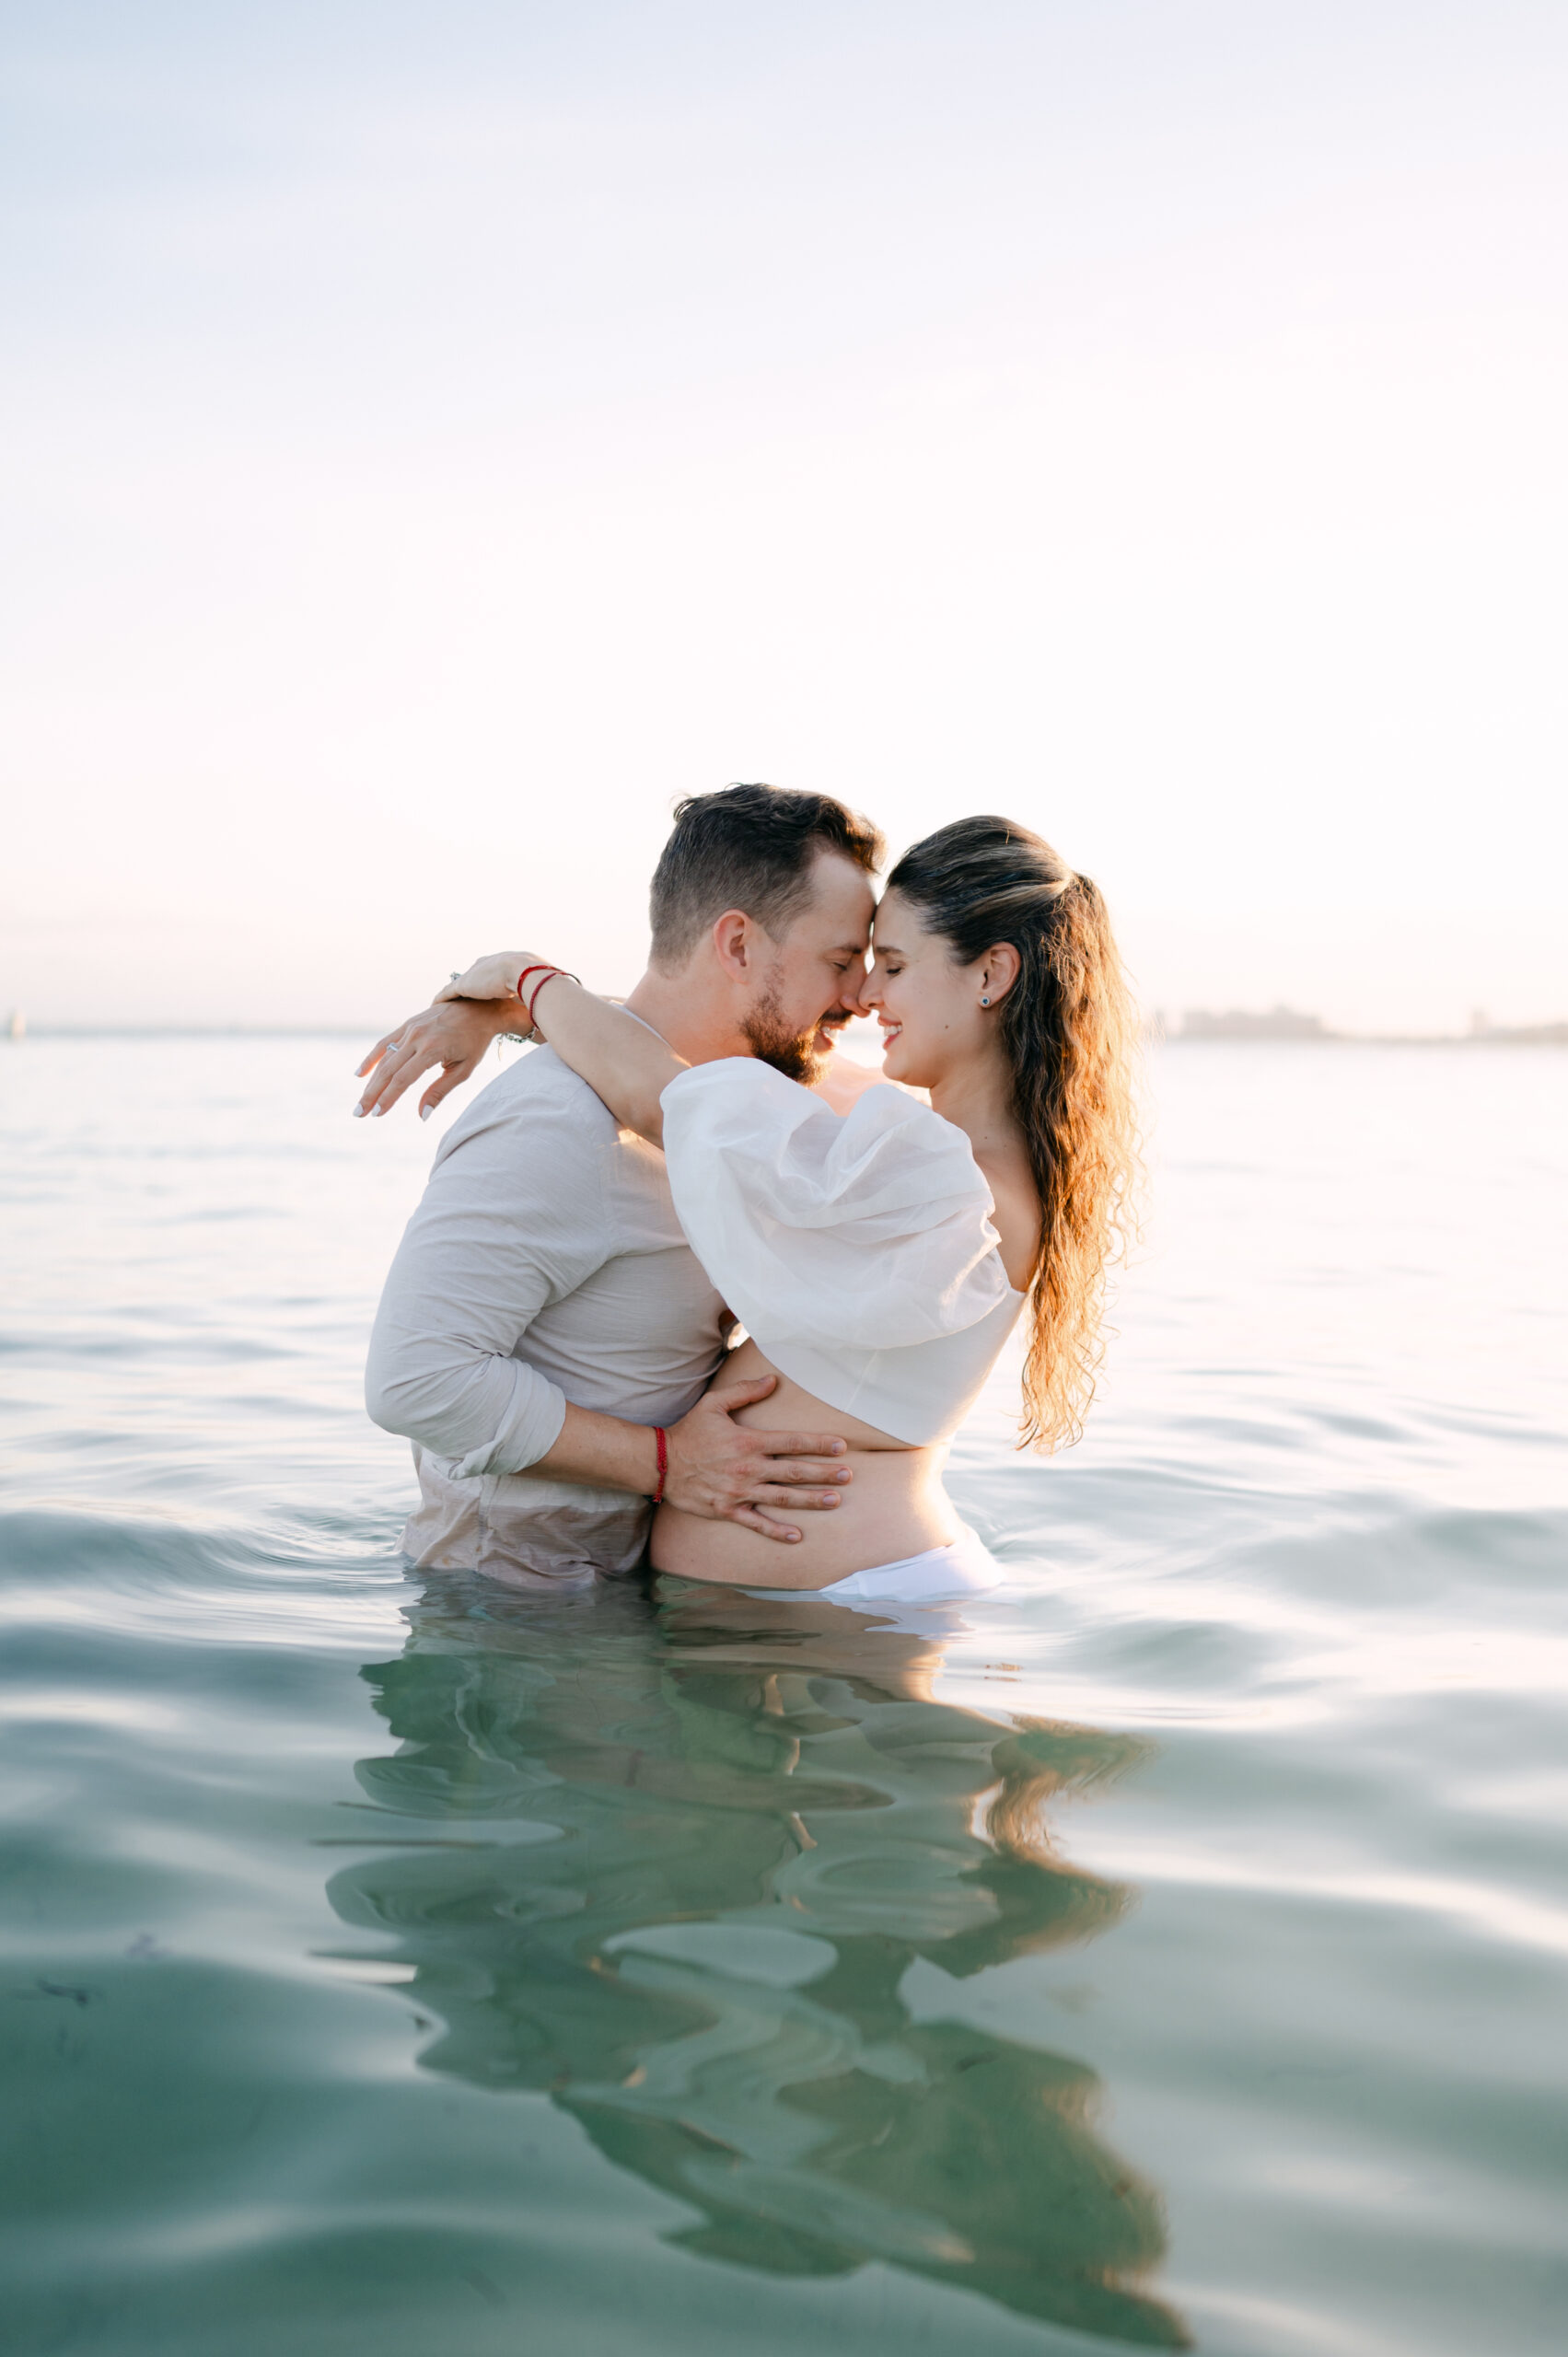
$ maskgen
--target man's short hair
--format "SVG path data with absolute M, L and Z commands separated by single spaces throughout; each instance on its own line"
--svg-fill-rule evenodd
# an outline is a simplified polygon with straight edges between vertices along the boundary
M 720 792 L 686 797 L 676 807 L 675 824 L 654 874 L 649 896 L 653 962 L 666 971 L 681 967 L 704 932 L 728 909 L 741 910 L 778 941 L 809 898 L 811 865 L 821 849 L 840 853 L 871 875 L 885 855 L 882 837 L 867 820 L 828 795 L 740 783 Z

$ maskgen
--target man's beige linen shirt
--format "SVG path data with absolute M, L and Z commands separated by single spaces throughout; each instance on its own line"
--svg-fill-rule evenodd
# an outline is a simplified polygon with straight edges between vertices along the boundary
M 566 1401 L 650 1425 L 674 1423 L 694 1404 L 724 1356 L 730 1320 L 685 1240 L 673 1208 L 662 1155 L 618 1126 L 600 1100 L 546 1048 L 534 1049 L 492 1083 L 446 1135 L 387 1280 L 371 1341 L 366 1401 L 376 1422 L 412 1439 L 423 1499 L 403 1532 L 403 1547 L 421 1567 L 478 1570 L 514 1586 L 561 1588 L 634 1566 L 645 1547 L 650 1511 L 643 1498 L 527 1474 L 561 1434 Z

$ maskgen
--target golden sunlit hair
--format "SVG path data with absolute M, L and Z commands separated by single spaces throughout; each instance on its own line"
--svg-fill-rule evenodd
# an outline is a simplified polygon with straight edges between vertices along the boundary
M 1042 1210 L 1040 1254 L 1028 1287 L 1030 1316 L 1019 1445 L 1048 1452 L 1079 1438 L 1103 1354 L 1101 1329 L 1107 1266 L 1123 1254 L 1136 1229 L 1135 1189 L 1141 1174 L 1133 1078 L 1137 1022 L 1103 900 L 1092 881 L 1074 873 L 1040 837 L 999 817 L 960 819 L 924 839 L 902 855 L 887 886 L 914 904 L 927 928 L 947 938 L 957 963 L 972 965 L 1003 942 L 1017 949 L 1022 968 L 995 1015 L 1013 1075 L 1014 1103 Z

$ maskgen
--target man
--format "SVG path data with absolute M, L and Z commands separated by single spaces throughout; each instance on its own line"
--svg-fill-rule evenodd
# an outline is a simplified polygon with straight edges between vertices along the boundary
M 776 1509 L 831 1510 L 848 1472 L 833 1462 L 844 1445 L 832 1435 L 757 1432 L 733 1422 L 733 1411 L 767 1395 L 774 1380 L 706 1387 L 726 1350 L 731 1318 L 683 1239 L 659 1155 L 618 1126 L 589 1088 L 542 1046 L 494 1080 L 447 1135 L 388 1278 L 370 1347 L 366 1398 L 374 1420 L 412 1439 L 423 1495 L 402 1543 L 420 1566 L 476 1569 L 514 1586 L 562 1589 L 633 1567 L 643 1553 L 658 1473 L 656 1426 L 668 1428 L 667 1498 L 687 1511 L 744 1523 L 786 1543 L 799 1534 Z M 749 784 L 684 801 L 651 884 L 651 963 L 624 1004 L 691 1063 L 754 1053 L 796 1079 L 812 1078 L 863 976 L 881 839 L 866 822 L 830 797 Z M 380 1115 L 433 1062 L 444 1069 L 422 1099 L 421 1117 L 471 1073 L 493 1039 L 525 1018 L 495 1001 L 436 1005 L 378 1044 L 361 1071 L 375 1070 L 356 1111 Z

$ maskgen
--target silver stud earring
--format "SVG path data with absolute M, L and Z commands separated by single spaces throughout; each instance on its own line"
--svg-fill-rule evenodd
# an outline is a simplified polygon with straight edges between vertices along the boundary
M 988 995 L 982 994 L 980 1002 L 982 1007 L 988 1008 L 991 1003 Z

